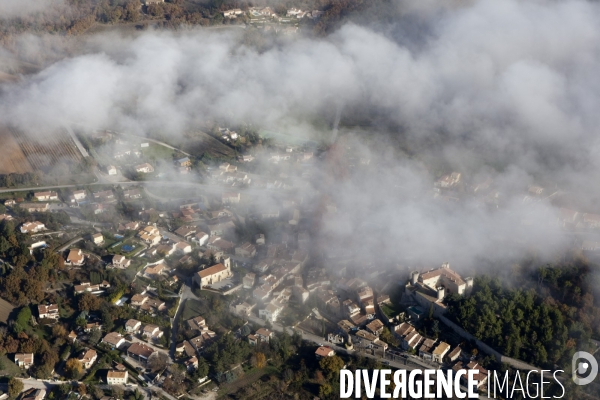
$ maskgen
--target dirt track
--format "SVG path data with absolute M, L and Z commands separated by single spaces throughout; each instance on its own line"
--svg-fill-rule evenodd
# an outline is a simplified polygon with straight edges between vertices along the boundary
M 0 126 L 0 174 L 17 173 L 33 172 L 32 168 L 12 133 L 4 126 Z

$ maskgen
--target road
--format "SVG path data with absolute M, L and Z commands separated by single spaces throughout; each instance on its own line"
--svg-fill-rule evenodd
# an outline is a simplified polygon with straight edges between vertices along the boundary
M 71 137 L 77 147 L 81 153 L 83 157 L 88 157 L 89 155 L 87 151 L 79 140 L 76 136 L 71 127 L 70 124 L 66 123 L 64 125 L 67 131 Z
M 189 277 L 184 283 L 182 287 L 181 292 L 179 306 L 175 315 L 172 322 L 171 332 L 172 334 L 171 344 L 169 354 L 171 358 L 174 358 L 177 341 L 178 330 L 179 320 L 183 311 L 185 303 L 188 299 L 198 300 L 198 297 L 193 293 L 191 285 L 194 285 Z
M 58 252 L 62 252 L 72 245 L 84 239 L 82 238 L 84 237 L 78 237 L 70 241 L 56 250 Z

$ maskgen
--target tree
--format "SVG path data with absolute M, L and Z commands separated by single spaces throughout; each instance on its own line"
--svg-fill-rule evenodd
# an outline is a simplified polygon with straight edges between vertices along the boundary
M 29 327 L 29 321 L 31 320 L 32 314 L 30 309 L 28 306 L 24 306 L 19 312 L 15 323 L 13 327 L 13 330 L 17 333 L 22 332 L 28 325 Z
M 327 379 L 331 381 L 331 380 L 335 378 L 344 365 L 344 361 L 340 357 L 336 356 L 330 357 L 324 357 L 320 360 L 319 365 L 322 370 L 327 374 Z
M 97 297 L 89 293 L 85 293 L 80 295 L 78 301 L 78 307 L 80 311 L 95 311 L 99 309 L 101 305 L 101 300 Z
M 266 358 L 264 354 L 260 352 L 257 352 L 256 355 L 256 367 L 259 368 L 264 368 L 266 365 Z
M 15 398 L 22 392 L 24 388 L 24 384 L 21 380 L 14 377 L 11 377 L 8 382 L 8 393 L 9 397 L 14 399 Z
M 154 352 L 150 357 L 148 360 L 148 366 L 151 370 L 153 372 L 157 372 L 162 370 L 167 366 L 168 362 L 168 356 L 165 354 L 161 352 Z
M 98 343 L 99 342 L 102 335 L 102 333 L 99 328 L 94 328 L 90 331 L 89 338 L 89 342 L 94 345 Z
M 197 378 L 198 380 L 207 376 L 209 371 L 209 366 L 205 359 L 203 357 L 199 357 L 198 360 L 198 367 L 196 370 L 195 374 Z
M 83 367 L 81 363 L 78 359 L 74 358 L 71 358 L 66 362 L 65 367 L 65 372 L 67 376 L 68 377 L 72 379 L 78 379 L 81 374 L 83 370 Z

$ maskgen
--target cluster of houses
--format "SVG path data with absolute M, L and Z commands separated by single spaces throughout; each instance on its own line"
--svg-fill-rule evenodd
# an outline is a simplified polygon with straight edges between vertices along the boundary
M 187 358 L 185 364 L 188 370 L 192 370 L 198 367 L 198 360 L 197 356 L 202 354 L 204 350 L 216 337 L 216 333 L 210 330 L 207 325 L 205 319 L 201 316 L 197 316 L 186 321 L 186 328 L 195 335 L 197 335 L 176 345 L 175 351 L 179 356 L 183 356 Z
M 254 22 L 268 20 L 277 20 L 280 22 L 291 22 L 292 19 L 299 19 L 306 18 L 315 19 L 321 17 L 325 12 L 317 10 L 306 11 L 296 8 L 291 8 L 286 11 L 286 15 L 281 17 L 276 14 L 271 7 L 250 7 L 247 12 L 250 17 L 250 22 Z M 241 9 L 237 8 L 224 11 L 222 15 L 226 18 L 236 18 L 247 13 Z

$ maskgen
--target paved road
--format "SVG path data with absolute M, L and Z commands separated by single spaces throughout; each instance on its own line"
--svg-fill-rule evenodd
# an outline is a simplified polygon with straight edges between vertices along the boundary
M 171 332 L 172 334 L 171 345 L 169 353 L 170 357 L 174 359 L 176 345 L 177 343 L 178 327 L 179 323 L 178 322 L 181 317 L 182 312 L 184 308 L 185 302 L 189 299 L 193 299 L 198 300 L 198 298 L 193 292 L 191 287 L 192 283 L 191 278 L 188 278 L 184 283 L 182 287 L 180 298 L 179 306 L 177 311 L 173 319 L 172 323 Z
M 87 151 L 79 140 L 76 136 L 71 127 L 70 124 L 66 123 L 65 122 L 64 126 L 74 142 L 76 146 L 84 157 L 88 157 L 89 155 Z
M 58 249 L 55 251 L 60 252 L 62 252 L 68 248 L 70 246 L 84 239 L 82 238 L 84 237 L 79 237 L 69 241 L 69 242 Z

